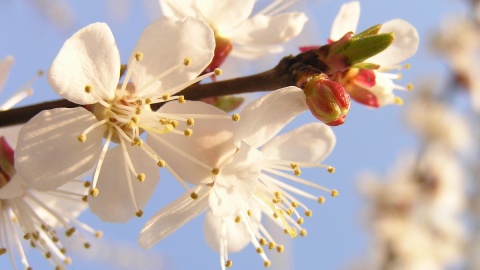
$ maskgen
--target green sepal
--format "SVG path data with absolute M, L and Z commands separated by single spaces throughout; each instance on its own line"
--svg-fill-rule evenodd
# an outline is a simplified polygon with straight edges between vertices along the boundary
M 383 33 L 364 37 L 353 40 L 352 37 L 341 53 L 349 62 L 351 66 L 353 66 L 358 63 L 360 63 L 369 58 L 383 51 L 390 46 L 393 42 L 395 37 L 393 32 L 389 33 Z
M 367 69 L 376 69 L 380 68 L 380 65 L 372 63 L 362 62 L 360 63 L 358 63 L 352 66 L 352 68 Z
M 217 97 L 215 101 L 214 106 L 226 112 L 230 112 L 236 109 L 244 102 L 244 98 L 242 97 L 232 96 L 229 95 L 225 96 Z

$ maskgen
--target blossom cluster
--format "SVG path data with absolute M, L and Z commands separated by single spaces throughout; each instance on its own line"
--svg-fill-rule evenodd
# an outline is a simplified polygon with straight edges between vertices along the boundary
M 222 270 L 234 264 L 229 254 L 252 245 L 267 268 L 272 263 L 267 250 L 283 252 L 285 248 L 263 223 L 266 218 L 292 238 L 308 235 L 303 223 L 314 213 L 305 198 L 324 204 L 326 196 L 336 197 L 339 192 L 302 177 L 302 170 L 308 168 L 322 169 L 328 175 L 336 170 L 323 162 L 333 150 L 336 140 L 332 127 L 344 123 L 350 107 L 350 97 L 362 104 L 374 108 L 402 102 L 392 91 L 411 89 L 392 83 L 400 76 L 386 72 L 401 68 L 400 63 L 415 53 L 418 45 L 418 36 L 414 27 L 399 18 L 355 34 L 360 11 L 359 2 L 344 4 L 334 22 L 327 45 L 302 47 L 298 56 L 281 60 L 300 63 L 290 67 L 290 82 L 275 89 L 245 106 L 240 112 L 231 114 L 203 101 L 189 100 L 183 92 L 187 88 L 202 86 L 204 79 L 221 80 L 221 66 L 231 56 L 252 61 L 259 56 L 283 51 L 283 44 L 299 35 L 308 20 L 304 12 L 284 12 L 294 1 L 276 1 L 253 15 L 257 1 L 165 1 L 159 1 L 164 15 L 145 28 L 125 65 L 121 63 L 120 53 L 111 30 L 106 23 L 93 23 L 79 30 L 66 41 L 45 75 L 51 88 L 74 106 L 42 110 L 21 127 L 15 150 L 0 136 L 0 255 L 8 252 L 13 268 L 18 268 L 12 251 L 17 250 L 22 264 L 27 269 L 32 268 L 22 249 L 21 236 L 41 252 L 55 268 L 62 269 L 71 262 L 57 235 L 60 229 L 69 237 L 80 227 L 85 234 L 101 235 L 76 218 L 87 207 L 103 221 L 124 223 L 135 217 L 141 217 L 163 174 L 169 172 L 186 191 L 151 217 L 139 234 L 138 244 L 145 249 L 151 247 L 197 216 L 205 212 L 205 241 L 219 253 Z M 306 124 L 284 133 L 279 133 L 299 115 L 309 110 L 319 121 Z M 0 86 L 5 79 L 11 58 L 7 58 L 0 64 Z M 90 247 L 90 242 L 84 241 L 85 248 Z

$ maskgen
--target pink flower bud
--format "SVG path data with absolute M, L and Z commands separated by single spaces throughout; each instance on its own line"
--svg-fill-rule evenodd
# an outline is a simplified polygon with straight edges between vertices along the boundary
M 319 120 L 331 126 L 335 126 L 343 124 L 350 107 L 350 97 L 343 87 L 343 86 L 336 82 L 328 79 L 325 75 L 315 75 L 304 85 L 304 91 L 306 95 L 306 102 L 313 115 Z

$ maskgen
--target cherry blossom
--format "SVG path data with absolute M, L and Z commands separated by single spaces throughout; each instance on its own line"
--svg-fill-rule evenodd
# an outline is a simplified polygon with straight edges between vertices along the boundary
M 261 246 L 266 244 L 271 249 L 276 248 L 279 252 L 283 251 L 283 246 L 277 244 L 260 221 L 262 212 L 291 236 L 306 235 L 306 230 L 300 227 L 303 222 L 302 214 L 309 216 L 313 213 L 292 194 L 323 202 L 324 196 L 319 197 L 292 186 L 287 181 L 294 182 L 329 192 L 332 196 L 336 196 L 338 192 L 300 178 L 301 168 L 322 167 L 333 173 L 334 168 L 319 163 L 330 153 L 335 143 L 335 138 L 331 129 L 326 125 L 319 123 L 308 124 L 279 136 L 274 137 L 282 128 L 299 114 L 307 110 L 303 91 L 295 87 L 288 87 L 273 92 L 249 104 L 240 113 L 241 119 L 230 132 L 226 130 L 222 133 L 226 141 L 231 140 L 231 151 L 225 150 L 217 159 L 218 174 L 209 177 L 210 183 L 197 186 L 157 213 L 145 226 L 140 235 L 139 242 L 142 247 L 149 248 L 190 220 L 206 210 L 205 236 L 210 245 L 220 253 L 222 268 L 231 266 L 232 262 L 228 257 L 228 253 L 243 249 L 249 242 L 253 244 L 267 267 L 270 263 Z M 209 170 L 198 168 L 189 174 L 205 175 Z M 179 173 L 179 177 L 189 178 L 188 174 Z M 300 212 L 297 207 L 303 208 L 304 214 Z
M 194 115 L 173 114 L 164 109 L 153 111 L 151 105 L 171 103 L 180 103 L 185 107 L 185 97 L 174 95 L 186 87 L 214 74 L 219 74 L 220 70 L 197 77 L 210 62 L 213 56 L 214 43 L 213 32 L 204 22 L 193 18 L 177 19 L 164 17 L 147 26 L 128 60 L 128 66 L 123 83 L 119 84 L 121 62 L 115 40 L 108 26 L 103 23 L 94 23 L 80 30 L 67 40 L 48 71 L 48 83 L 62 97 L 83 107 L 54 109 L 41 112 L 34 117 L 22 128 L 15 158 L 16 166 L 21 176 L 30 185 L 41 190 L 50 190 L 63 185 L 67 180 L 79 176 L 95 167 L 89 201 L 92 211 L 105 221 L 116 222 L 125 222 L 135 214 L 140 217 L 143 213 L 142 209 L 146 204 L 159 180 L 158 168 L 167 166 L 161 155 L 176 147 L 163 145 L 161 136 L 168 133 L 187 138 L 193 134 Z M 155 141 L 159 147 L 151 146 L 143 138 L 145 132 L 149 142 Z M 179 123 L 184 123 L 189 127 L 179 131 Z

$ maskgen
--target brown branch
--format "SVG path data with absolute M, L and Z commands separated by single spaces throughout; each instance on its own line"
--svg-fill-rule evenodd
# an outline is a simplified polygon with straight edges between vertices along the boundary
M 179 92 L 177 95 L 184 95 L 187 100 L 199 100 L 204 98 L 245 93 L 276 90 L 283 87 L 296 85 L 296 81 L 298 74 L 306 69 L 325 70 L 325 64 L 318 59 L 318 55 L 314 50 L 302 53 L 294 57 L 292 56 L 284 57 L 275 68 L 261 73 L 249 76 L 204 84 L 195 84 Z M 81 106 L 64 99 L 36 104 L 0 112 L 0 127 L 25 123 L 38 113 L 44 110 L 63 107 L 70 108 Z

